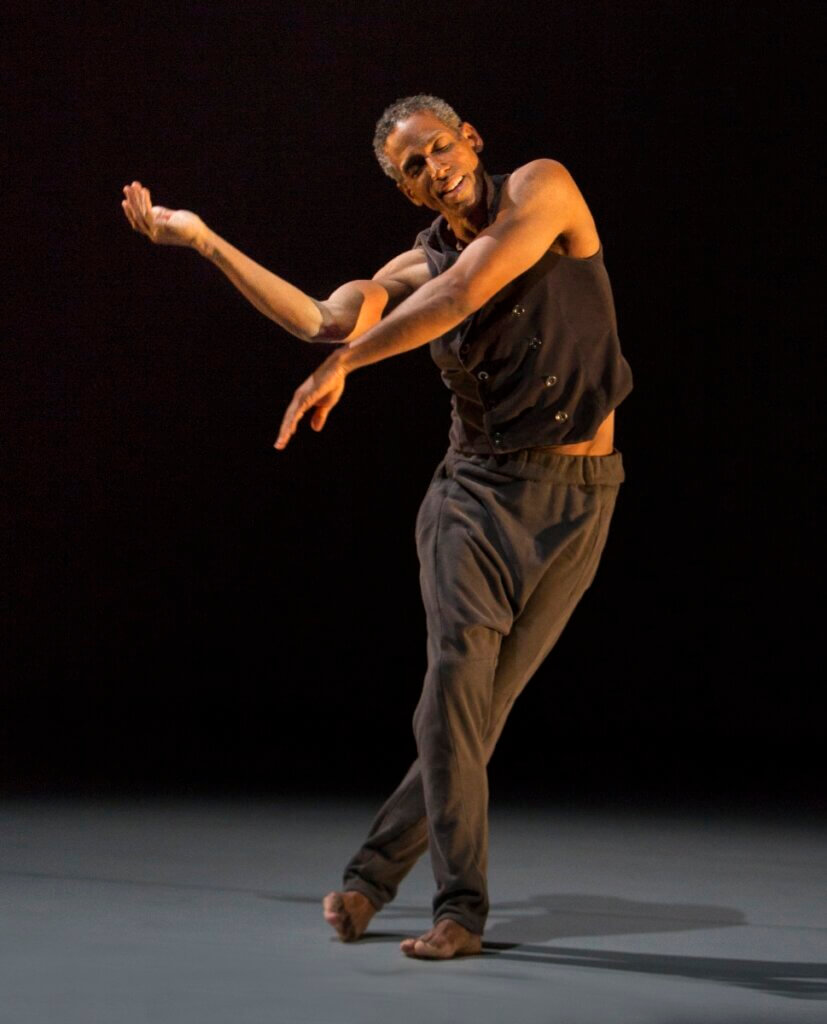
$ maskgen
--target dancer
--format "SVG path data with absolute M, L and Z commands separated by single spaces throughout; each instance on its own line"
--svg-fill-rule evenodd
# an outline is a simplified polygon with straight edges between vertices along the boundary
M 313 429 L 321 430 L 353 370 L 428 343 L 453 398 L 449 447 L 419 510 L 416 533 L 428 635 L 428 668 L 413 721 L 418 757 L 374 821 L 367 838 L 345 868 L 342 888 L 324 898 L 324 916 L 345 942 L 360 938 L 374 914 L 395 897 L 400 882 L 428 847 L 436 883 L 432 929 L 400 946 L 409 957 L 443 959 L 480 952 L 487 913 L 487 764 L 513 702 L 553 646 L 597 569 L 623 473 L 621 455 L 614 447 L 614 411 L 632 389 L 631 372 L 620 351 L 612 298 L 599 238 L 589 209 L 567 170 L 555 160 L 536 159 L 505 175 L 488 175 L 481 162 L 482 137 L 442 99 L 422 94 L 392 103 L 378 121 L 373 145 L 380 165 L 406 198 L 439 214 L 412 249 L 393 259 L 371 279 L 348 282 L 324 301 L 315 301 L 230 246 L 192 213 L 155 207 L 138 181 L 125 189 L 124 211 L 133 227 L 158 243 L 190 245 L 216 264 L 256 307 L 299 338 L 342 343 L 296 391 L 281 424 L 275 447 L 284 449 L 308 411 Z

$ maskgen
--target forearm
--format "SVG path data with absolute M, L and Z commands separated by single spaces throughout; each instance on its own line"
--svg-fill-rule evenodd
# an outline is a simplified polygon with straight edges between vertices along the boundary
M 309 409 L 316 408 L 310 425 L 317 431 L 322 429 L 330 411 L 339 400 L 344 389 L 347 374 L 355 369 L 419 347 L 455 327 L 474 311 L 468 290 L 457 277 L 449 272 L 424 284 L 386 317 L 359 337 L 336 349 L 296 391 L 283 419 L 275 446 L 279 450 L 284 449 L 295 432 L 298 422 Z
M 201 255 L 220 269 L 237 289 L 263 314 L 277 323 L 287 331 L 302 340 L 336 340 L 325 336 L 325 320 L 322 304 L 313 299 L 291 284 L 260 265 L 208 228 L 203 235 L 196 239 L 193 246 Z
M 447 275 L 441 275 L 421 287 L 382 320 L 356 340 L 350 342 L 337 354 L 346 372 L 380 361 L 424 345 L 461 323 L 474 310 L 469 304 L 466 291 L 461 284 Z

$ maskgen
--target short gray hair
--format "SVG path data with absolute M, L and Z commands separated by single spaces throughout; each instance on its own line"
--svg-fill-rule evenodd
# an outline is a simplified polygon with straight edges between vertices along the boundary
M 395 129 L 398 123 L 414 114 L 426 111 L 432 113 L 450 129 L 457 131 L 462 123 L 461 119 L 454 109 L 443 99 L 429 94 L 416 94 L 396 101 L 387 107 L 377 122 L 373 142 L 374 153 L 384 173 L 395 181 L 399 181 L 399 175 L 385 152 L 385 145 L 389 136 Z

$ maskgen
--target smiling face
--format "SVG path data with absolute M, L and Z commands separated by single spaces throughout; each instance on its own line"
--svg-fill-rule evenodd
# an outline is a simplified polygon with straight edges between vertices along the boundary
M 482 140 L 474 128 L 464 121 L 457 130 L 449 128 L 431 111 L 421 111 L 398 122 L 395 129 L 387 138 L 384 151 L 397 171 L 397 186 L 415 205 L 424 205 L 446 216 L 450 221 L 465 217 L 484 200 L 485 188 L 483 169 L 478 156 L 482 148 Z

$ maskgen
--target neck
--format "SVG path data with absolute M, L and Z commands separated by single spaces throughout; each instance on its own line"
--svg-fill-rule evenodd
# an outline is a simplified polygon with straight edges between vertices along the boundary
M 481 178 L 481 194 L 472 208 L 461 213 L 456 218 L 446 215 L 447 223 L 457 240 L 467 244 L 473 240 L 490 222 L 490 213 L 494 195 L 494 189 L 491 177 L 483 170 Z

